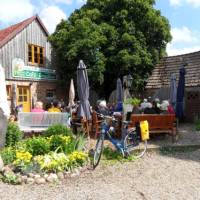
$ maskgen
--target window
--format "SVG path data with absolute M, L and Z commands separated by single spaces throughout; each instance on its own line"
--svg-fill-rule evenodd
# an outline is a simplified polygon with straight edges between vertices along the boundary
M 52 99 L 51 98 L 55 97 L 55 92 L 56 94 L 55 90 L 51 89 L 52 90 L 48 89 L 50 90 L 46 90 L 46 98 Z
M 6 85 L 7 97 L 9 99 L 11 99 L 11 85 Z
M 28 62 L 35 64 L 42 65 L 44 65 L 44 48 L 42 47 L 30 44 L 28 46 Z
M 18 102 L 27 102 L 28 101 L 28 97 L 27 88 L 19 87 L 18 90 Z

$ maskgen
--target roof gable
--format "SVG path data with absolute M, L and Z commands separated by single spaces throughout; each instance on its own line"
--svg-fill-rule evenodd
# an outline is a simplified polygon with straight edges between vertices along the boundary
M 171 75 L 174 74 L 176 75 L 176 79 L 178 82 L 179 76 L 179 70 L 180 68 L 183 64 L 183 60 L 184 60 L 189 64 L 184 68 L 186 69 L 185 82 L 186 87 L 199 87 L 200 85 L 200 51 L 196 52 L 177 56 L 165 57 L 161 60 L 159 64 L 157 64 L 152 72 L 151 76 L 149 77 L 146 85 L 146 89 L 157 89 L 163 87 L 168 87 L 170 83 Z
M 2 30 L 0 30 L 0 49 L 3 46 L 9 41 L 13 38 L 20 32 L 35 20 L 37 20 L 43 30 L 48 37 L 49 34 L 47 30 L 44 25 L 40 19 L 38 15 L 36 15 L 32 17 L 25 20 L 21 22 L 11 26 Z

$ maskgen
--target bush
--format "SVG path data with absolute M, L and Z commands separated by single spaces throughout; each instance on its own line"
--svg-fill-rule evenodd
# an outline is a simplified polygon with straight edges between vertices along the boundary
M 6 147 L 8 148 L 4 148 L 1 152 L 0 150 L 0 154 L 2 158 L 5 165 L 10 164 L 16 159 L 16 154 L 15 150 L 11 147 Z
M 53 135 L 49 138 L 50 146 L 50 150 L 52 151 L 63 152 L 67 152 L 68 146 L 72 141 L 72 137 L 68 136 L 58 135 Z
M 48 137 L 54 135 L 59 135 L 72 136 L 72 132 L 71 129 L 70 129 L 63 125 L 59 124 L 56 124 L 51 126 L 44 132 L 44 136 Z
M 40 137 L 35 137 L 27 139 L 25 143 L 26 143 L 26 151 L 27 151 L 33 155 L 34 156 L 39 155 L 43 155 L 49 153 L 50 149 L 50 145 L 48 140 L 46 138 L 39 136 Z
M 16 123 L 10 122 L 9 123 L 7 128 L 6 137 L 6 144 L 7 148 L 9 146 L 15 146 L 17 142 L 21 140 L 23 135 Z

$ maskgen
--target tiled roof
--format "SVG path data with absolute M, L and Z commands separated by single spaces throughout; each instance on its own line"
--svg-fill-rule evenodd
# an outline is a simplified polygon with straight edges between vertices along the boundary
M 186 87 L 196 87 L 200 86 L 200 51 L 197 52 L 180 55 L 177 56 L 165 57 L 161 60 L 159 64 L 157 64 L 152 72 L 151 76 L 149 77 L 147 82 L 146 89 L 155 89 L 167 86 L 169 86 L 170 82 L 170 78 L 173 73 L 175 73 L 177 81 L 178 81 L 179 75 L 179 70 L 181 66 L 182 66 L 185 61 L 189 64 L 184 68 L 186 69 L 185 82 Z
M 25 28 L 33 21 L 36 19 L 39 23 L 43 29 L 46 35 L 48 35 L 49 34 L 47 30 L 38 16 L 39 15 L 36 15 L 23 21 L 17 24 L 11 26 L 2 30 L 0 30 L 0 48 L 4 45 L 14 37 Z

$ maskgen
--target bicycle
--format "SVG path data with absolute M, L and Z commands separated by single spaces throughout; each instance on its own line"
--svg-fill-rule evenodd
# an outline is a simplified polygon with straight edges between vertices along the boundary
M 101 131 L 99 136 L 97 140 L 96 146 L 94 151 L 93 160 L 93 169 L 95 169 L 98 165 L 100 161 L 104 146 L 104 139 L 108 139 L 122 155 L 124 157 L 126 157 L 134 152 L 134 154 L 135 158 L 139 158 L 143 156 L 145 154 L 147 147 L 147 140 L 141 140 L 140 128 L 137 124 L 136 128 L 128 128 L 129 124 L 129 122 L 127 121 L 123 121 L 122 126 L 122 138 L 121 140 L 113 139 L 112 134 L 116 132 L 114 127 L 117 121 L 114 117 L 109 116 L 105 116 L 101 114 L 99 114 L 103 119 L 101 125 Z

